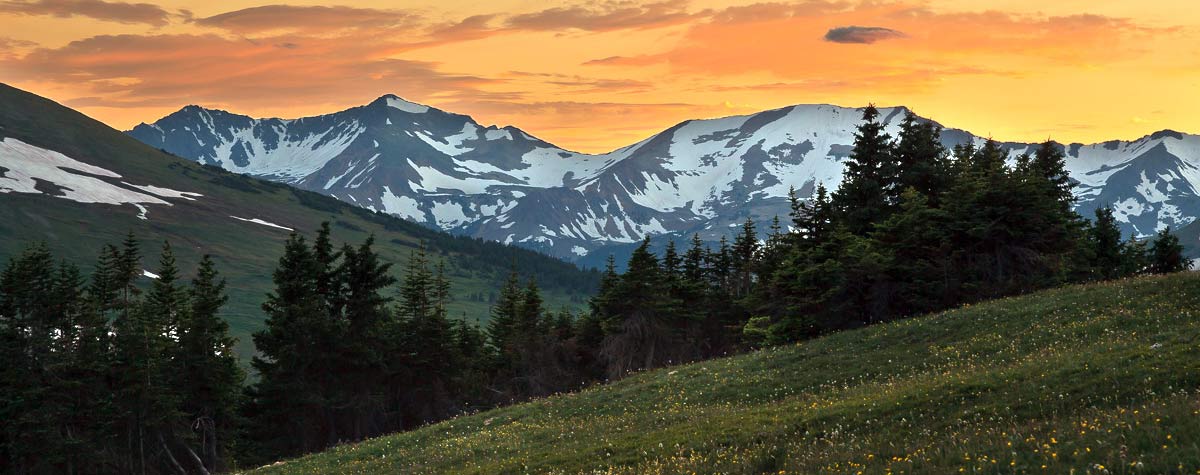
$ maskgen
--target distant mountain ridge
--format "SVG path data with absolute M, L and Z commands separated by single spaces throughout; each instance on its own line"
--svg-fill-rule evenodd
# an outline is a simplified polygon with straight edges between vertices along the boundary
M 382 211 L 451 232 L 520 245 L 571 260 L 596 262 L 591 253 L 632 243 L 647 235 L 698 233 L 712 241 L 750 216 L 764 226 L 775 216 L 787 217 L 786 191 L 793 185 L 804 198 L 820 183 L 837 187 L 862 110 L 830 105 L 797 105 L 745 115 L 682 122 L 640 142 L 601 155 L 567 151 L 514 127 L 483 126 L 467 115 L 453 114 L 386 94 L 369 104 L 330 114 L 299 119 L 260 119 L 192 106 L 127 132 L 144 143 L 190 159 L 323 193 L 369 209 Z M 1200 218 L 1200 137 L 1164 130 L 1137 140 L 1065 145 L 1070 173 L 1077 182 L 1078 211 L 1088 217 L 1097 206 L 1111 205 L 1126 234 L 1147 235 L 1164 226 L 1183 227 Z M 985 140 L 961 129 L 945 128 L 942 141 L 948 146 Z M 881 108 L 881 120 L 894 137 L 907 108 Z M 1012 158 L 1031 150 L 1032 144 L 1004 143 Z
M 21 253 L 27 245 L 42 242 L 57 255 L 90 273 L 103 244 L 122 242 L 130 232 L 141 242 L 144 277 L 152 280 L 160 245 L 170 240 L 180 267 L 187 275 L 202 255 L 210 254 L 229 283 L 230 302 L 221 310 L 239 341 L 239 352 L 244 358 L 254 354 L 251 333 L 263 327 L 261 304 L 272 287 L 272 274 L 291 230 L 311 235 L 323 222 L 330 222 L 335 243 L 358 243 L 374 235 L 376 250 L 384 261 L 395 263 L 391 271 L 399 277 L 412 254 L 422 248 L 435 262 L 443 262 L 456 299 L 450 305 L 451 317 L 485 321 L 489 315 L 489 294 L 500 287 L 514 267 L 521 274 L 538 280 L 549 307 L 578 307 L 597 285 L 599 272 L 585 272 L 561 260 L 522 249 L 450 234 L 293 187 L 238 174 L 165 154 L 99 122 L 42 97 L 0 83 L 0 264 Z M 287 146 L 287 137 L 280 137 L 277 145 Z

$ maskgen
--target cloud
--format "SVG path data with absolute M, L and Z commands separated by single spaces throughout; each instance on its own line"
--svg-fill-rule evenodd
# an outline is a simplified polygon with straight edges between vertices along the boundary
M 690 22 L 679 41 L 664 44 L 665 49 L 632 55 L 616 55 L 588 61 L 583 64 L 611 67 L 666 67 L 673 73 L 708 77 L 741 77 L 755 73 L 767 73 L 780 83 L 843 84 L 842 92 L 865 90 L 889 79 L 919 81 L 929 88 L 956 76 L 990 74 L 999 71 L 1038 70 L 1048 64 L 1096 65 L 1143 55 L 1144 40 L 1153 31 L 1128 19 L 1097 15 L 1051 16 L 993 11 L 971 12 L 932 10 L 916 0 L 870 0 L 839 2 L 815 0 L 795 3 L 764 3 L 732 7 L 711 13 L 707 21 Z M 874 47 L 847 51 L 839 42 L 874 43 Z M 850 26 L 829 30 L 830 23 L 845 25 L 887 24 L 889 28 Z M 903 42 L 879 41 L 902 35 L 907 39 Z M 921 89 L 910 83 L 904 90 Z
M 712 22 L 717 23 L 737 23 L 776 20 L 786 18 L 819 16 L 824 15 L 831 15 L 852 9 L 855 4 L 846 1 L 808 0 L 789 3 L 761 3 L 733 6 L 712 13 Z
M 52 16 L 64 18 L 80 16 L 100 20 L 134 24 L 146 24 L 154 26 L 164 26 L 169 23 L 171 16 L 169 12 L 153 4 L 143 3 L 110 2 L 102 0 L 39 0 L 35 1 L 0 1 L 0 13 L 6 13 L 27 15 Z
M 869 44 L 884 40 L 890 39 L 903 38 L 907 36 L 902 32 L 888 28 L 878 27 L 846 26 L 831 29 L 823 36 L 826 41 L 837 43 L 864 44 Z
M 683 0 L 670 0 L 668 1 L 638 5 L 628 2 L 611 1 L 601 3 L 597 6 L 576 6 L 552 8 L 532 13 L 520 14 L 507 18 L 506 25 L 512 29 L 541 31 L 575 29 L 595 32 L 628 29 L 647 29 L 681 24 L 704 15 L 704 13 L 691 14 L 687 12 L 687 2 Z
M 312 6 L 266 5 L 227 12 L 212 16 L 193 20 L 196 25 L 219 28 L 239 34 L 251 34 L 277 30 L 293 30 L 308 33 L 315 33 L 346 29 L 376 29 L 415 25 L 420 18 L 416 15 L 399 11 L 339 6 Z
M 398 92 L 418 100 L 435 95 L 471 94 L 483 85 L 497 82 L 483 77 L 440 71 L 438 63 L 390 58 L 390 45 L 348 37 L 320 39 L 288 37 L 268 38 L 257 42 L 206 33 L 202 35 L 106 35 L 76 41 L 59 48 L 38 48 L 23 57 L 0 61 L 0 69 L 13 72 L 11 80 L 43 82 L 68 85 L 81 92 L 80 103 L 96 107 L 139 107 L 149 105 L 195 103 L 218 105 L 236 105 L 240 108 L 267 108 L 281 104 L 343 104 L 347 97 L 366 101 L 384 92 Z
M 654 84 L 650 82 L 631 79 L 618 79 L 587 77 L 578 75 L 572 75 L 557 73 L 546 73 L 514 71 L 508 73 L 508 76 L 518 79 L 529 79 L 539 85 L 545 85 L 558 86 L 578 92 L 623 92 L 648 91 L 653 89 Z

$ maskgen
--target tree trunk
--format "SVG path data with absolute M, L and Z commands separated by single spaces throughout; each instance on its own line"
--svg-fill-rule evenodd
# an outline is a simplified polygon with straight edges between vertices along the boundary
M 185 443 L 183 446 L 186 451 L 191 457 L 202 475 L 209 475 L 209 472 L 206 468 L 204 463 L 198 455 L 189 447 L 188 448 Z
M 187 472 L 175 458 L 162 435 L 161 431 L 156 431 L 158 440 L 159 440 L 161 447 L 169 462 L 171 463 L 172 467 L 176 469 L 180 475 L 188 475 Z

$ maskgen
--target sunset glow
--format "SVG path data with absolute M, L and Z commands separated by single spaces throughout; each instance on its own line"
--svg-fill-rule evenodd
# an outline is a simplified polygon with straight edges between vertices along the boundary
M 801 103 L 906 105 L 945 124 L 1004 140 L 1084 142 L 1134 138 L 1164 128 L 1200 133 L 1200 13 L 1192 0 L 1079 0 L 869 1 L 731 2 L 670 0 L 652 3 L 493 1 L 340 2 L 302 1 L 271 5 L 243 1 L 201 2 L 182 0 L 125 3 L 100 0 L 0 0 L 0 81 L 55 99 L 120 129 L 151 121 L 191 103 L 256 116 L 295 117 L 329 112 L 366 103 L 386 92 L 472 117 L 486 124 L 514 125 L 567 149 L 596 153 L 632 143 L 682 120 L 744 113 Z

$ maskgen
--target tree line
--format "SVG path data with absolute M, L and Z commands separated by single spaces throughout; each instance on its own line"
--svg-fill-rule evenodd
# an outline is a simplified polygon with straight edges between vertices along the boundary
M 995 141 L 944 149 L 937 126 L 908 114 L 895 138 L 887 135 L 873 106 L 865 110 L 840 188 L 831 193 L 819 184 L 808 201 L 791 194 L 791 218 L 761 233 L 749 219 L 734 238 L 709 246 L 695 236 L 681 248 L 669 241 L 660 256 L 650 251 L 649 237 L 631 256 L 626 271 L 618 275 L 611 257 L 586 312 L 546 309 L 537 281 L 512 271 L 493 298 L 490 318 L 483 329 L 446 313 L 453 294 L 444 263 L 416 248 L 397 279 L 375 251 L 373 240 L 336 246 L 325 223 L 311 241 L 296 232 L 289 237 L 273 274 L 274 290 L 264 301 L 265 328 L 254 334 L 253 383 L 247 384 L 233 354 L 227 325 L 219 317 L 225 285 L 206 256 L 189 282 L 182 282 L 169 245 L 164 245 L 151 285 L 138 285 L 143 268 L 135 239 L 104 248 L 90 280 L 39 245 L 12 259 L 0 277 L 0 350 L 7 365 L 0 369 L 0 471 L 7 473 L 209 473 L 270 462 L 385 433 L 409 429 L 462 414 L 623 377 L 630 372 L 718 356 L 944 309 L 965 303 L 1071 283 L 1189 269 L 1178 239 L 1165 228 L 1151 241 L 1122 238 L 1111 209 L 1100 207 L 1091 223 L 1076 214 L 1061 147 L 1048 141 L 1009 165 L 1007 152 Z
M 993 140 L 945 149 L 939 127 L 908 112 L 894 138 L 887 133 L 874 106 L 864 110 L 839 188 L 832 193 L 818 183 L 810 199 L 801 201 L 792 191 L 790 221 L 786 227 L 777 217 L 767 232 L 760 232 L 749 219 L 730 243 L 723 237 L 714 250 L 695 237 L 682 253 L 669 241 L 660 257 L 651 252 L 649 237 L 634 251 L 624 275 L 615 274 L 611 261 L 590 308 L 605 330 L 599 353 L 609 378 L 636 370 L 701 359 L 756 347 L 794 342 L 832 332 L 947 309 L 958 305 L 1072 283 L 1121 278 L 1138 274 L 1177 272 L 1191 268 L 1177 237 L 1166 227 L 1151 240 L 1122 237 L 1111 207 L 1098 208 L 1091 222 L 1074 212 L 1075 200 L 1062 146 L 1048 141 L 1009 163 L 1009 152 Z
M 44 245 L 34 245 L 8 263 L 0 277 L 0 375 L 0 472 L 20 474 L 55 473 L 78 474 L 109 473 L 207 473 L 229 469 L 244 373 L 238 365 L 226 322 L 217 313 L 225 302 L 224 283 L 208 256 L 202 260 L 189 283 L 182 280 L 169 245 L 164 245 L 152 285 L 147 287 L 137 284 L 144 272 L 138 245 L 132 235 L 120 246 L 105 246 L 89 281 L 74 265 L 56 261 Z

